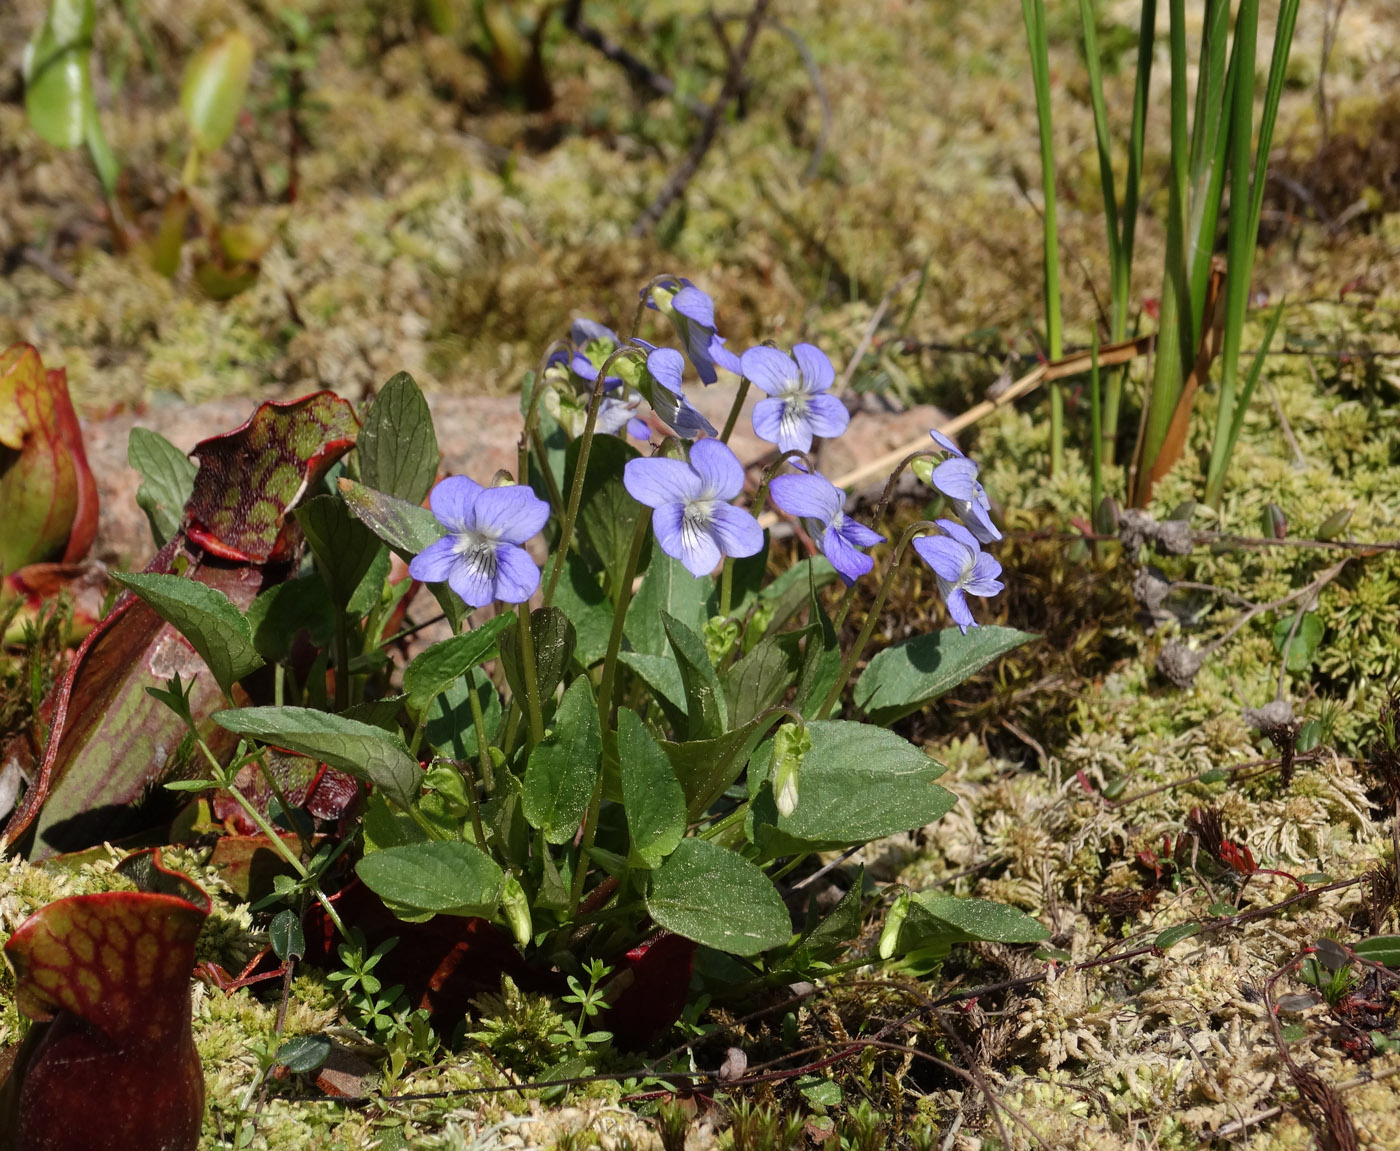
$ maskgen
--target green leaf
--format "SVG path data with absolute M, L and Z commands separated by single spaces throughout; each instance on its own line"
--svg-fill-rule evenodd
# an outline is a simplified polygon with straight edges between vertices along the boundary
M 293 514 L 301 526 L 317 562 L 318 569 L 330 590 L 333 601 L 340 609 L 346 609 L 383 546 L 373 532 L 351 514 L 343 502 L 328 495 L 320 495 L 305 501 L 293 510 Z
M 317 759 L 381 789 L 386 797 L 401 808 L 410 808 L 421 790 L 422 773 L 417 762 L 409 755 L 401 739 L 372 725 L 310 708 L 269 706 L 226 710 L 213 717 L 220 726 L 239 735 Z
M 684 835 L 686 823 L 685 795 L 663 750 L 635 712 L 623 707 L 618 714 L 618 750 L 623 801 L 633 852 L 647 868 L 656 868 L 680 843 Z
M 181 632 L 205 661 L 226 696 L 235 682 L 263 665 L 264 661 L 255 648 L 248 620 L 223 592 L 191 579 L 170 574 L 112 573 L 112 578 L 135 593 L 165 620 Z
M 804 647 L 800 675 L 793 702 L 794 708 L 805 718 L 814 717 L 839 677 L 842 660 L 839 640 L 829 617 L 814 589 L 810 593 L 810 621 L 806 630 L 808 636 Z
M 321 1035 L 313 1036 L 298 1036 L 283 1043 L 276 1053 L 276 1061 L 294 1073 L 309 1073 L 323 1066 L 332 1049 L 331 1039 Z
M 435 841 L 387 848 L 365 856 L 357 864 L 356 871 L 361 880 L 393 909 L 400 908 L 427 913 L 489 917 L 497 910 L 504 877 L 501 868 L 475 844 L 465 842 Z
M 408 814 L 390 807 L 382 795 L 376 792 L 369 795 L 366 802 L 362 822 L 362 831 L 366 854 L 386 848 L 428 841 L 427 831 Z
M 703 945 L 740 956 L 752 956 L 787 943 L 792 934 L 790 918 L 775 887 L 759 868 L 735 853 L 705 840 L 687 837 L 653 874 L 646 907 L 658 925 Z
M 602 765 L 602 745 L 597 708 L 589 679 L 580 674 L 565 692 L 555 719 L 555 726 L 531 752 L 523 783 L 523 812 L 530 825 L 543 831 L 548 842 L 557 845 L 573 840 L 588 808 Z
M 439 462 L 439 448 L 429 407 L 412 376 L 400 371 L 386 383 L 372 402 L 357 441 L 357 452 L 361 479 L 371 488 L 414 504 L 421 504 L 433 485 Z
M 991 625 L 972 628 L 965 636 L 955 627 L 919 635 L 892 645 L 874 656 L 854 686 L 854 702 L 876 723 L 889 725 L 957 686 L 997 658 L 1037 636 L 1016 630 Z
M 88 115 L 95 115 L 90 72 L 90 62 L 95 16 L 93 0 L 50 0 L 44 22 L 29 44 L 24 56 L 25 106 L 31 126 L 43 141 L 60 148 L 76 148 L 84 143 Z
M 835 907 L 804 932 L 792 954 L 784 963 L 784 967 L 803 972 L 814 962 L 830 960 L 843 951 L 845 944 L 859 936 L 863 921 L 863 901 L 864 869 L 859 867 L 850 887 Z
M 128 464 L 142 475 L 143 481 L 136 495 L 137 504 L 146 513 L 157 547 L 163 547 L 179 530 L 185 505 L 192 493 L 197 464 L 162 436 L 145 428 L 135 426 L 131 431 L 128 444 Z
M 403 687 L 410 710 L 417 714 L 468 671 L 497 656 L 497 641 L 500 633 L 516 623 L 515 611 L 507 611 L 484 622 L 477 628 L 434 644 L 415 658 L 403 672 Z
M 409 561 L 427 547 L 447 535 L 446 530 L 429 510 L 342 477 L 337 483 L 342 497 L 352 514 L 402 558 Z M 428 587 L 443 609 L 452 627 L 457 628 L 470 609 L 446 583 L 431 583 Z
M 1048 938 L 1051 932 L 1036 919 L 1013 907 L 983 899 L 966 899 L 930 892 L 913 895 L 900 936 L 902 950 L 914 950 L 923 945 L 919 940 L 922 934 L 953 942 L 987 941 L 1005 943 L 1036 943 Z
M 625 568 L 638 518 L 651 515 L 651 509 L 642 506 L 627 493 L 623 483 L 623 468 L 628 461 L 638 457 L 638 453 L 619 437 L 599 435 L 593 439 L 583 484 L 577 522 L 578 545 L 584 556 L 600 568 L 608 581 L 608 593 L 615 603 L 618 597 L 615 585 Z M 570 442 L 567 457 L 565 492 L 571 489 L 582 439 Z M 639 562 L 638 573 L 645 566 Z
M 530 616 L 531 634 L 534 646 L 538 697 L 542 702 L 551 700 L 569 665 L 576 642 L 573 625 L 562 611 L 555 607 L 535 609 Z M 518 627 L 505 631 L 499 638 L 501 661 L 508 682 L 516 697 L 522 700 L 527 696 Z
M 778 628 L 809 601 L 813 587 L 818 590 L 835 581 L 838 577 L 836 570 L 823 556 L 805 559 L 789 568 L 763 589 L 759 596 L 760 603 L 767 604 L 772 613 L 769 629 Z
M 635 651 L 655 655 L 665 655 L 669 651 L 666 632 L 662 620 L 664 614 L 674 617 L 696 634 L 701 633 L 708 617 L 707 602 L 715 585 L 711 576 L 695 577 L 675 558 L 660 553 L 654 559 L 628 609 L 623 632 Z
M 772 721 L 766 718 L 756 718 L 747 725 L 725 733 L 713 739 L 663 743 L 662 747 L 685 794 L 687 819 L 698 819 L 737 779 L 764 730 Z
M 1160 933 L 1154 940 L 1152 946 L 1159 951 L 1166 952 L 1174 945 L 1201 932 L 1205 928 L 1202 923 L 1193 921 L 1172 927 Z
M 1373 936 L 1352 945 L 1352 951 L 1360 958 L 1379 963 L 1391 968 L 1400 967 L 1400 935 Z
M 193 58 L 187 67 L 182 85 L 180 104 L 193 138 L 201 151 L 207 154 L 219 150 L 232 131 L 243 103 L 253 60 L 253 44 L 244 32 L 235 29 L 204 46 Z
M 800 850 L 827 850 L 874 840 L 926 825 L 946 814 L 956 803 L 956 796 L 934 782 L 946 769 L 903 738 L 879 727 L 848 721 L 812 721 L 805 724 L 813 745 L 803 759 L 799 779 L 800 802 L 788 816 L 777 815 L 774 825 L 766 828 L 759 842 L 766 859 Z
M 1282 655 L 1292 632 L 1292 641 L 1288 649 L 1286 665 L 1289 672 L 1304 672 L 1310 667 L 1325 632 L 1325 627 L 1316 612 L 1307 612 L 1302 616 L 1295 633 L 1293 627 L 1295 615 L 1287 614 L 1277 622 L 1273 631 L 1273 643 L 1276 651 Z
M 805 629 L 801 632 L 785 632 L 766 636 L 749 652 L 727 669 L 721 679 L 730 721 L 736 725 L 742 725 L 780 701 L 797 679 L 802 663 L 801 645 L 805 634 L 810 636 L 815 629 Z
M 685 732 L 688 723 L 684 682 L 675 660 L 669 655 L 657 655 L 635 652 L 620 652 L 619 661 L 639 676 L 651 693 L 654 699 L 661 707 L 672 730 L 678 734 Z
M 577 553 L 570 549 L 563 571 L 554 591 L 552 605 L 563 611 L 573 624 L 576 632 L 575 658 L 584 669 L 590 667 L 605 658 L 613 617 L 612 606 L 597 579 Z M 547 586 L 551 567 L 558 560 L 556 555 L 550 557 L 541 581 Z
M 403 559 L 410 560 L 430 545 L 446 535 L 446 531 L 429 509 L 344 478 L 338 481 L 339 492 L 350 512 Z
M 687 740 L 702 740 L 716 738 L 728 729 L 728 718 L 723 691 L 706 652 L 703 640 L 682 622 L 662 611 L 661 618 L 680 672 L 685 692 L 687 712 Z
M 335 615 L 325 582 L 313 573 L 279 583 L 258 595 L 248 609 L 247 617 L 256 649 L 265 660 L 272 662 L 288 658 L 296 637 L 304 627 L 308 629 L 313 645 L 322 649 L 330 643 L 334 633 Z
M 766 577 L 769 553 L 769 536 L 765 531 L 763 548 L 752 556 L 732 560 L 729 617 L 742 619 L 758 601 Z M 705 618 L 720 615 L 721 580 L 710 579 L 712 588 L 705 612 Z M 680 612 L 668 608 L 679 618 L 684 618 Z
M 430 746 L 440 754 L 458 760 L 470 760 L 475 764 L 478 753 L 474 716 L 471 709 L 469 693 L 474 686 L 482 712 L 487 743 L 491 742 L 499 726 L 502 715 L 501 699 L 489 677 L 472 672 L 458 679 L 432 700 L 429 706 L 425 735 Z
M 290 957 L 300 959 L 305 955 L 306 943 L 300 920 L 296 912 L 288 908 L 276 914 L 268 928 L 269 943 L 278 959 L 284 962 Z

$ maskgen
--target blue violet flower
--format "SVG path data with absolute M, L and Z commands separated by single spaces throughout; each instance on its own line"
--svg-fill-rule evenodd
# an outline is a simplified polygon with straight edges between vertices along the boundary
M 979 466 L 970 459 L 945 435 L 934 429 L 929 433 L 938 446 L 950 454 L 933 469 L 931 479 L 933 486 L 947 498 L 957 514 L 981 543 L 990 543 L 1004 538 L 991 519 L 991 505 L 984 488 L 977 479 Z
M 855 549 L 883 542 L 885 538 L 864 525 L 844 516 L 845 493 L 821 475 L 783 474 L 771 480 L 770 491 L 775 504 L 786 513 L 803 519 L 811 536 L 848 586 L 873 568 L 873 558 Z
M 636 501 L 654 509 L 652 524 L 659 548 L 678 560 L 697 578 L 712 572 L 724 556 L 740 558 L 756 554 L 763 548 L 764 535 L 756 520 L 747 512 L 728 503 L 743 490 L 745 470 L 731 449 L 717 439 L 700 439 L 690 447 L 689 461 L 658 457 L 631 459 L 624 468 L 624 486 Z
M 652 405 L 658 416 L 682 439 L 692 440 L 703 433 L 718 438 L 718 430 L 683 396 L 682 385 L 685 361 L 680 352 L 670 348 L 658 348 L 644 340 L 633 341 L 648 351 L 646 362 L 646 372 L 651 381 Z
M 967 528 L 955 521 L 940 519 L 935 522 L 945 535 L 919 537 L 913 541 L 914 548 L 934 571 L 950 616 L 964 635 L 970 627 L 977 626 L 966 600 L 966 593 L 982 596 L 994 596 L 1003 590 L 1004 585 L 997 577 L 1003 572 L 1000 563 L 992 556 L 982 551 L 978 538 Z
M 791 356 L 766 345 L 745 350 L 740 360 L 743 375 L 768 396 L 755 405 L 752 416 L 754 432 L 761 438 L 777 445 L 781 451 L 809 450 L 814 436 L 835 437 L 845 432 L 851 418 L 843 403 L 828 392 L 836 377 L 829 358 L 812 344 L 795 345 Z
M 468 478 L 459 476 L 443 480 L 430 493 L 430 508 L 449 535 L 427 547 L 409 563 L 412 578 L 425 582 L 446 582 L 469 605 L 480 608 L 498 600 L 510 603 L 526 603 L 541 581 L 538 567 L 521 545 L 543 530 L 550 514 L 549 505 L 524 484 L 485 488 Z
M 713 384 L 718 379 L 716 365 L 736 374 L 740 372 L 739 357 L 725 347 L 726 340 L 716 334 L 713 300 L 688 280 L 677 278 L 654 286 L 644 294 L 646 305 L 667 315 L 675 327 L 690 360 L 705 385 Z

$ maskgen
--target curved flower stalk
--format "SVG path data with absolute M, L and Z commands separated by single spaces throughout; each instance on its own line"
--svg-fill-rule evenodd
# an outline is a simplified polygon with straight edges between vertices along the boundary
M 957 514 L 981 543 L 990 543 L 1004 538 L 990 517 L 991 505 L 984 488 L 977 479 L 979 466 L 962 452 L 950 438 L 935 429 L 929 432 L 937 446 L 949 454 L 932 470 L 931 484 L 949 500 Z
M 667 315 L 675 327 L 689 359 L 705 385 L 717 382 L 717 366 L 736 374 L 741 374 L 740 358 L 725 347 L 726 340 L 716 333 L 713 300 L 688 280 L 678 277 L 652 284 L 642 295 L 646 306 Z
M 740 360 L 743 375 L 768 396 L 755 405 L 752 417 L 754 431 L 761 438 L 778 446 L 781 451 L 810 449 L 814 435 L 830 438 L 842 435 L 849 425 L 850 415 L 840 400 L 828 392 L 835 380 L 834 369 L 828 357 L 812 344 L 802 343 L 794 346 L 791 356 L 767 345 L 746 350 Z
M 770 483 L 769 491 L 776 505 L 786 513 L 803 519 L 809 533 L 848 586 L 872 570 L 874 559 L 856 549 L 883 542 L 886 538 L 844 514 L 846 494 L 820 474 L 787 474 L 774 477 Z
M 993 596 L 1004 590 L 1004 585 L 997 577 L 1003 572 L 1000 563 L 992 556 L 982 551 L 978 538 L 966 526 L 951 520 L 941 519 L 934 522 L 945 534 L 938 536 L 925 536 L 913 540 L 913 547 L 934 571 L 951 617 L 964 634 L 977 624 L 966 601 L 967 593 L 987 597 Z
M 658 545 L 665 553 L 677 559 L 697 578 L 711 573 L 725 556 L 741 558 L 756 554 L 763 548 L 763 531 L 749 513 L 729 504 L 743 489 L 744 469 L 732 450 L 716 439 L 701 439 L 692 445 L 688 461 L 655 457 L 630 460 L 623 471 L 626 491 L 641 503 L 654 509 L 652 524 Z
M 542 530 L 550 515 L 549 505 L 523 484 L 486 488 L 461 475 L 443 480 L 430 493 L 430 506 L 434 515 L 449 533 L 413 558 L 408 568 L 412 577 L 424 582 L 446 582 L 468 605 L 481 608 L 497 600 L 512 603 L 527 602 L 540 583 L 539 568 L 521 545 Z

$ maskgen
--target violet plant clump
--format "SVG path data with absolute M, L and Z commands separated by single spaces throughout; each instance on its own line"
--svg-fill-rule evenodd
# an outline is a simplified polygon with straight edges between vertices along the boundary
M 222 662 L 225 703 L 241 679 L 253 705 L 223 707 L 212 719 L 239 742 L 210 779 L 180 785 L 238 788 L 236 774 L 276 749 L 313 758 L 367 786 L 340 817 L 363 820 L 363 839 L 345 845 L 360 881 L 407 920 L 442 914 L 485 920 L 531 966 L 580 978 L 592 963 L 620 973 L 643 960 L 684 965 L 668 978 L 684 989 L 697 948 L 746 957 L 751 976 L 782 981 L 818 975 L 858 932 L 866 895 L 858 874 L 831 928 L 814 911 L 802 928 L 789 912 L 787 878 L 829 853 L 934 823 L 957 802 L 937 781 L 944 768 L 888 727 L 1030 637 L 1014 629 L 975 626 L 970 598 L 998 594 L 1003 571 L 984 547 L 1000 538 L 973 462 L 935 432 L 933 482 L 961 518 L 924 522 L 872 556 L 886 537 L 848 512 L 846 494 L 804 455 L 816 438 L 842 434 L 848 423 L 829 358 L 812 344 L 731 353 L 715 331 L 714 304 L 693 283 L 662 276 L 646 292 L 639 323 L 654 309 L 672 321 L 679 348 L 580 319 L 525 384 L 519 470 L 485 485 L 461 475 L 434 482 L 439 462 L 428 406 L 409 376 L 395 376 L 366 410 L 354 454 L 335 484 L 314 476 L 309 510 L 296 511 L 323 579 L 296 581 L 296 595 L 316 597 L 333 641 L 310 672 L 272 632 L 242 663 Z M 868 652 L 883 597 L 910 544 L 936 574 L 953 625 Z M 880 961 L 927 972 L 928 957 L 969 938 L 968 922 L 930 893 L 886 933 Z M 752 471 L 727 442 L 750 382 L 762 390 L 753 419 L 783 450 L 776 464 Z M 720 367 L 744 376 L 723 432 L 685 399 L 685 372 L 713 382 Z M 778 512 L 805 521 L 815 553 L 775 573 L 763 516 L 769 498 Z M 394 633 L 427 624 L 420 587 L 437 599 L 448 634 L 399 666 L 387 655 Z M 283 897 L 318 900 L 334 916 L 329 866 L 299 866 Z M 1046 930 L 1028 915 L 1000 908 L 985 936 L 1009 943 L 1042 940 Z M 855 583 L 878 578 L 881 591 L 853 641 L 844 625 Z M 181 606 L 180 626 L 199 652 L 217 656 L 199 607 Z M 226 628 L 256 636 L 274 609 L 229 607 Z M 740 968 L 706 963 L 698 993 L 723 997 Z M 623 984 L 606 992 L 609 1031 L 639 1039 L 623 1016 Z M 834 625 L 821 589 L 839 578 L 849 589 Z M 135 593 L 157 604 L 168 576 L 128 580 Z M 272 661 L 275 696 L 247 676 Z M 390 552 L 408 561 L 409 581 L 393 581 Z M 254 795 L 239 801 L 267 824 Z M 324 680 L 334 670 L 334 703 Z

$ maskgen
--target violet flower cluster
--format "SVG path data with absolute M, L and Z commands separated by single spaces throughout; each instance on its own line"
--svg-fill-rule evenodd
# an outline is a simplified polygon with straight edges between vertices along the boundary
M 643 402 L 682 440 L 692 441 L 685 458 L 658 456 L 633 458 L 626 464 L 622 482 L 633 498 L 651 509 L 656 544 L 698 578 L 711 573 L 725 559 L 753 556 L 763 548 L 764 534 L 752 514 L 732 504 L 744 489 L 745 468 L 708 419 L 686 398 L 683 379 L 687 358 L 704 384 L 716 382 L 720 367 L 744 378 L 764 393 L 751 414 L 755 434 L 785 452 L 808 452 L 817 437 L 834 438 L 846 432 L 851 415 L 831 390 L 836 374 L 829 358 L 811 343 L 798 343 L 789 353 L 765 344 L 735 355 L 716 332 L 713 300 L 688 280 L 667 278 L 644 291 L 644 302 L 670 319 L 685 352 L 633 339 L 646 358 L 619 357 L 605 380 L 596 430 L 649 441 L 652 429 L 640 413 Z M 522 484 L 486 489 L 464 477 L 453 477 L 434 488 L 430 507 L 449 534 L 414 558 L 409 570 L 417 580 L 445 581 L 470 605 L 527 601 L 539 585 L 539 569 L 521 546 L 545 526 L 550 508 Z M 964 633 L 976 624 L 967 601 L 968 595 L 991 596 L 1002 591 L 1001 565 L 981 547 L 1001 538 L 975 463 L 937 430 L 930 433 L 945 457 L 932 469 L 931 481 L 961 520 L 937 519 L 938 533 L 913 540 L 915 550 L 933 570 L 952 620 Z M 804 522 L 809 535 L 848 586 L 872 570 L 874 560 L 864 551 L 886 538 L 846 514 L 846 492 L 801 462 L 798 471 L 773 477 L 770 489 L 776 507 Z M 571 350 L 556 357 L 548 369 L 557 386 L 569 376 L 592 391 L 604 362 L 623 344 L 612 328 L 580 318 L 571 325 Z

